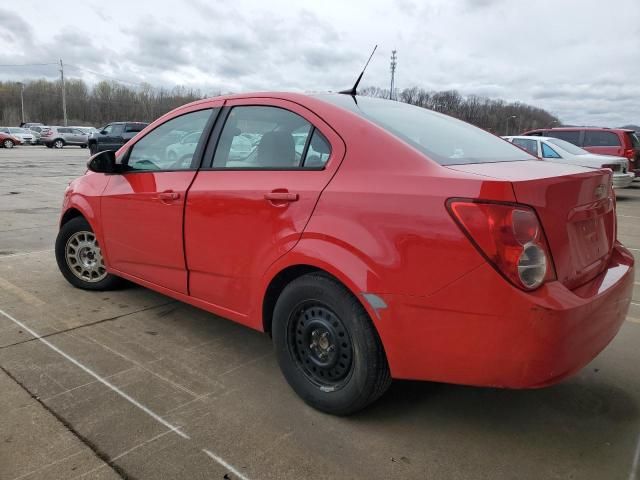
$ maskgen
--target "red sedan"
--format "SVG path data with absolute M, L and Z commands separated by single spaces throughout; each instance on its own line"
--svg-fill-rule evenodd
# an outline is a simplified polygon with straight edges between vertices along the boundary
M 7 149 L 12 148 L 16 145 L 20 145 L 23 143 L 22 140 L 9 134 L 4 133 L 0 132 L 0 146 Z
M 312 95 L 268 93 L 225 96 L 192 103 L 164 115 L 116 152 L 100 152 L 89 161 L 89 173 L 71 183 L 65 194 L 56 254 L 61 273 L 76 287 L 94 290 L 114 288 L 123 278 L 272 335 L 279 364 L 290 386 L 310 405 L 333 414 L 348 414 L 363 408 L 384 393 L 392 378 L 429 380 L 473 385 L 521 388 L 549 385 L 581 369 L 613 339 L 625 318 L 633 291 L 633 256 L 617 241 L 615 204 L 610 171 L 542 162 L 499 138 L 453 118 L 402 103 L 341 94 Z

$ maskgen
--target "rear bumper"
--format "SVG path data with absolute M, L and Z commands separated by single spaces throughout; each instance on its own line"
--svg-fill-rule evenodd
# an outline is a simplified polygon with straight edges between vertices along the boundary
M 552 282 L 531 293 L 523 292 L 508 284 L 488 265 L 482 265 L 431 297 L 416 297 L 381 295 L 387 303 L 376 322 L 394 378 L 438 381 L 471 385 L 516 388 L 539 387 L 557 382 L 581 369 L 609 344 L 624 321 L 630 304 L 633 286 L 633 256 L 621 245 L 617 243 L 606 271 L 587 284 L 571 292 L 559 282 Z
M 612 180 L 613 188 L 617 189 L 620 188 L 626 188 L 630 186 L 633 182 L 635 178 L 635 173 L 631 172 L 629 173 L 621 174 L 617 174 L 613 175 Z

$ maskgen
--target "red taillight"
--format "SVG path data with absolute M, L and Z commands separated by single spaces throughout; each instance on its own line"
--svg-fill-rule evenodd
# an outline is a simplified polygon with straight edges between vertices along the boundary
M 635 157 L 635 151 L 632 147 L 631 149 L 626 149 L 624 152 L 623 156 L 624 156 L 629 159 L 634 159 Z
M 524 290 L 534 290 L 545 282 L 556 278 L 555 273 L 547 241 L 535 211 L 531 208 L 523 205 L 476 201 L 463 199 L 450 199 L 447 204 L 450 214 L 479 251 L 504 277 L 516 286 Z

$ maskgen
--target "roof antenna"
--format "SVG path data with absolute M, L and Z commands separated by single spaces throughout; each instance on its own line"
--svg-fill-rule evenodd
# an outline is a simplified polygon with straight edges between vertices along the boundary
M 375 45 L 373 50 L 363 69 L 352 88 L 348 90 L 344 90 L 337 93 L 350 95 L 352 96 L 356 96 L 357 94 L 357 88 L 366 69 L 377 48 L 377 45 Z

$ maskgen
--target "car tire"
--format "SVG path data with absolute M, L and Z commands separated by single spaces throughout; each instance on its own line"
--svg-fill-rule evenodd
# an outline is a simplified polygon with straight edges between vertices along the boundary
M 366 311 L 356 297 L 340 283 L 329 276 L 319 273 L 314 273 L 299 277 L 284 288 L 276 303 L 273 316 L 272 334 L 277 360 L 285 378 L 294 391 L 309 405 L 321 411 L 336 415 L 350 415 L 362 409 L 380 397 L 387 389 L 391 382 L 390 372 L 382 344 Z
M 122 285 L 123 281 L 120 277 L 107 273 L 103 263 L 99 245 L 94 233 L 86 219 L 82 217 L 75 217 L 63 225 L 58 232 L 55 244 L 55 253 L 58 266 L 62 274 L 69 283 L 78 288 L 88 290 L 112 290 Z
M 91 156 L 95 155 L 97 152 L 97 146 L 95 143 L 91 143 L 89 146 L 89 152 Z
M 65 144 L 64 140 L 60 139 L 56 139 L 53 143 L 53 147 L 57 149 L 62 149 L 65 145 Z
M 87 148 L 87 144 L 81 144 L 80 147 L 84 149 Z
M 15 145 L 15 143 L 10 139 L 5 139 L 3 142 L 4 149 L 5 148 L 10 149 L 14 147 Z

